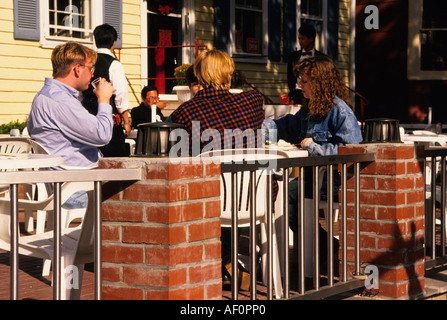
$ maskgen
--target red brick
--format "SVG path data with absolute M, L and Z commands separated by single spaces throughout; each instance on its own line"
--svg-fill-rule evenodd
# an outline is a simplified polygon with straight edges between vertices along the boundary
M 209 243 L 205 243 L 205 260 L 220 259 L 221 257 L 221 244 L 220 240 L 216 240 L 216 242 Z
M 412 204 L 423 203 L 425 200 L 423 189 L 419 189 L 421 190 L 412 191 L 408 191 L 407 194 L 407 204 Z
M 404 297 L 408 295 L 408 284 L 407 282 L 399 283 L 385 283 L 379 282 L 379 296 L 391 298 L 399 298 Z
M 215 179 L 217 180 L 212 180 L 204 182 L 192 182 L 188 184 L 189 199 L 209 198 L 212 197 L 220 197 L 220 180 Z
M 422 175 L 424 171 L 424 161 L 422 160 L 415 159 L 415 160 L 407 162 L 407 174 L 420 174 Z
M 123 226 L 123 242 L 128 243 L 158 244 L 174 244 L 184 242 L 186 241 L 186 226 L 168 227 L 156 227 L 134 226 Z
M 104 267 L 103 265 L 102 270 L 102 279 L 103 281 L 112 282 L 120 282 L 120 272 L 119 267 Z
M 124 204 L 121 202 L 112 202 L 108 201 L 102 205 L 102 219 L 105 220 L 120 221 L 143 222 L 143 207 L 140 205 L 132 205 Z
M 377 157 L 379 159 L 413 159 L 415 155 L 415 151 L 413 146 L 390 146 L 388 147 L 378 148 Z
M 102 258 L 104 262 L 132 263 L 144 263 L 144 252 L 143 248 L 137 247 L 116 246 L 102 245 Z
M 123 191 L 123 198 L 127 200 L 134 201 L 153 201 L 157 202 L 168 201 L 170 200 L 170 187 L 166 184 L 158 184 L 152 183 L 148 184 L 142 183 L 137 183 L 130 186 Z
M 198 241 L 219 237 L 221 232 L 220 226 L 221 226 L 219 218 L 216 220 L 207 222 L 191 224 L 188 228 L 189 236 L 189 242 Z
M 204 176 L 207 177 L 218 176 L 220 177 L 221 172 L 221 168 L 220 163 L 216 163 L 213 162 L 209 163 L 204 163 Z
M 391 191 L 389 192 L 385 192 L 379 191 L 381 192 L 360 192 L 360 202 L 361 204 L 390 205 L 406 205 L 406 193 L 397 191 L 395 192 Z
M 218 279 L 222 276 L 221 269 L 221 263 L 222 262 L 218 261 L 217 262 L 211 263 L 207 265 L 203 265 L 203 264 L 197 266 L 193 266 L 189 268 L 189 283 L 198 283 L 214 279 Z
M 167 163 L 157 163 L 153 164 L 147 164 L 146 167 L 146 175 L 148 180 L 159 179 L 165 180 L 169 180 L 169 164 Z
M 167 200 L 171 201 L 169 202 L 186 200 L 188 199 L 188 184 L 184 183 L 173 183 L 169 185 L 169 197 Z
M 105 241 L 119 241 L 119 234 L 120 226 L 108 225 L 107 225 L 103 223 L 102 226 L 102 240 Z
M 406 206 L 402 207 L 378 207 L 378 212 L 377 219 L 382 220 L 394 220 L 411 219 L 415 217 L 415 208 L 412 206 Z
M 170 258 L 169 265 L 177 265 L 191 263 L 198 262 L 203 260 L 203 244 L 194 245 L 171 248 L 169 250 L 169 256 Z
M 102 299 L 105 300 L 143 300 L 144 293 L 143 289 L 139 288 L 116 287 L 114 286 L 103 285 L 102 288 Z
M 355 154 L 359 153 L 362 154 L 367 152 L 367 148 L 366 146 L 356 145 L 350 145 L 348 146 L 340 146 L 339 149 L 339 154 Z
M 203 177 L 203 165 L 201 164 L 170 164 L 169 167 L 169 180 L 190 179 L 192 178 Z
M 215 217 L 220 217 L 221 213 L 221 203 L 220 198 L 219 200 L 209 201 L 205 202 L 205 216 L 206 218 Z
M 380 236 L 383 235 L 398 237 L 402 235 L 407 233 L 407 226 L 405 222 L 393 221 L 380 221 L 368 220 L 370 221 L 365 221 L 360 224 L 360 228 L 361 232 L 366 233 L 373 233 Z
M 222 299 L 222 285 L 221 281 L 217 281 L 219 282 L 209 284 L 205 284 L 205 290 L 206 294 L 204 298 L 207 300 L 216 299 Z
M 188 286 L 187 288 L 183 288 L 175 289 L 169 291 L 169 300 L 203 300 L 205 296 L 204 292 L 205 290 L 204 285 L 200 285 L 196 286 Z
M 178 205 L 168 205 L 163 206 L 157 205 L 151 205 L 146 208 L 147 221 L 163 223 L 176 223 L 180 222 L 191 221 L 203 218 L 203 202 L 197 202 L 193 203 L 182 203 Z
M 127 284 L 131 284 L 146 286 L 155 286 L 168 287 L 181 285 L 186 283 L 186 269 L 182 268 L 170 270 L 164 269 L 149 268 L 141 267 L 129 267 L 125 266 L 123 269 L 123 282 Z

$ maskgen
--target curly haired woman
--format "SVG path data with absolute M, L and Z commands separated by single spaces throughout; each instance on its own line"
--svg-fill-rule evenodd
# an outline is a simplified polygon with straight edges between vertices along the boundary
M 300 146 L 308 151 L 310 156 L 327 155 L 333 155 L 338 153 L 338 146 L 346 144 L 356 144 L 362 141 L 362 134 L 356 118 L 350 106 L 349 92 L 336 66 L 328 56 L 318 56 L 303 61 L 294 68 L 295 74 L 300 80 L 299 86 L 305 98 L 303 106 L 295 115 L 289 115 L 277 120 L 264 120 L 264 126 L 270 129 L 277 129 L 277 138 Z
M 300 146 L 308 151 L 310 156 L 317 156 L 334 155 L 338 153 L 338 147 L 347 144 L 359 144 L 362 140 L 362 134 L 356 118 L 349 104 L 349 93 L 337 68 L 333 61 L 328 56 L 316 56 L 316 57 L 304 60 L 294 68 L 295 75 L 300 79 L 299 85 L 305 99 L 303 106 L 295 115 L 288 115 L 280 119 L 274 120 L 268 119 L 264 121 L 263 127 L 269 129 L 277 129 L 277 138 Z M 304 181 L 305 185 L 304 225 L 305 243 L 305 271 L 306 277 L 312 277 L 312 216 L 313 212 L 312 205 L 312 189 L 313 183 L 312 168 L 308 167 L 305 171 Z M 298 180 L 292 180 L 289 185 L 289 220 L 291 229 L 297 232 L 298 192 Z M 326 232 L 320 226 L 320 244 L 326 244 Z M 336 185 L 334 195 L 338 196 L 338 189 Z M 322 186 L 322 197 L 326 188 Z M 322 258 L 326 256 L 323 252 L 320 252 Z M 323 247 L 319 250 L 323 251 L 327 248 Z M 338 180 L 336 175 L 333 182 Z

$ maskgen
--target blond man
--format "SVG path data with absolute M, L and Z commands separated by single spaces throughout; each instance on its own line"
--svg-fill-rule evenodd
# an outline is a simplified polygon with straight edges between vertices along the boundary
M 109 101 L 113 93 L 113 87 L 105 80 L 101 81 L 95 91 L 99 104 L 97 116 L 90 115 L 78 99 L 79 92 L 87 89 L 91 81 L 97 56 L 96 52 L 76 42 L 68 42 L 58 46 L 53 50 L 51 58 L 53 69 L 53 78 L 46 78 L 44 86 L 36 95 L 33 101 L 27 123 L 27 127 L 31 138 L 44 146 L 51 154 L 65 157 L 66 165 L 82 167 L 95 167 L 101 154 L 98 148 L 108 143 L 111 139 L 113 123 L 112 118 L 112 110 Z

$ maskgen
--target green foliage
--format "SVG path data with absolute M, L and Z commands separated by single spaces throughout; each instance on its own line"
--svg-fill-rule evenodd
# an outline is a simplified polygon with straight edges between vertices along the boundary
M 236 70 L 235 70 L 233 74 L 231 85 L 231 88 L 238 88 L 238 89 L 243 87 L 245 83 L 246 79 L 245 75 L 242 71 Z
M 0 124 L 0 134 L 9 134 L 11 130 L 15 128 L 20 130 L 21 133 L 26 126 L 26 120 L 22 121 L 16 120 L 8 123 L 2 124 Z
M 184 64 L 174 69 L 174 76 L 177 78 L 182 78 L 186 77 L 186 72 L 190 66 L 190 64 Z M 176 85 L 187 85 L 187 83 L 186 79 L 176 79 L 175 81 Z

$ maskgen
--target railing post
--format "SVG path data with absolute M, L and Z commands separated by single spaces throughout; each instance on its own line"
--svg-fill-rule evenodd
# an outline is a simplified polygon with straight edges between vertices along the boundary
M 220 164 L 207 163 L 199 161 L 190 163 L 191 158 L 186 158 L 185 163 L 174 163 L 168 158 L 144 158 L 103 158 L 98 165 L 102 168 L 115 168 L 140 167 L 145 173 L 141 180 L 129 186 L 118 183 L 109 183 L 103 186 L 103 195 L 115 194 L 102 203 L 102 299 L 157 300 L 199 300 L 222 299 L 222 280 L 220 202 Z
M 348 260 L 351 256 L 348 268 L 356 272 L 352 263 L 353 252 L 356 245 L 360 244 L 359 252 L 361 267 L 369 265 L 377 268 L 369 268 L 365 270 L 377 270 L 378 274 L 366 273 L 365 289 L 372 289 L 374 293 L 387 298 L 414 298 L 423 294 L 425 289 L 424 278 L 425 269 L 424 262 L 424 195 L 425 183 L 423 178 L 424 162 L 424 151 L 423 146 L 411 145 L 398 143 L 348 145 L 339 148 L 339 154 L 368 153 L 376 153 L 376 161 L 365 166 L 359 165 L 360 176 L 358 182 L 361 187 L 361 192 L 357 195 L 354 190 L 354 179 L 349 179 L 347 189 L 348 206 L 347 210 L 348 218 Z M 360 203 L 359 232 L 355 238 L 352 233 L 352 221 L 356 210 L 352 203 L 355 197 L 359 197 Z M 370 287 L 372 278 L 378 279 L 378 287 Z

